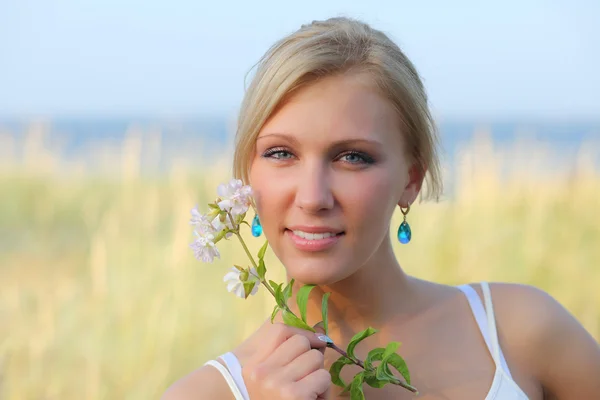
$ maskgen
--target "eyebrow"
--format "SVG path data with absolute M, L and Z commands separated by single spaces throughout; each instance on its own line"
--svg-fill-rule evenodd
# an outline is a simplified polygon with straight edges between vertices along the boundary
M 373 145 L 376 146 L 383 146 L 383 144 L 379 141 L 360 138 L 352 138 L 350 139 L 346 139 L 334 142 L 332 145 L 334 147 L 346 145 L 356 144 L 360 143 Z M 298 140 L 293 136 L 288 134 L 278 133 L 269 133 L 271 134 L 266 134 L 257 138 L 257 141 L 263 138 L 272 137 L 276 137 L 281 138 L 290 142 L 294 144 L 298 144 Z

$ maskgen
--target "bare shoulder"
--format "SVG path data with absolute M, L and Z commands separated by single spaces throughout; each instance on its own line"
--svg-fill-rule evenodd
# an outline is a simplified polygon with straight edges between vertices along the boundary
M 577 329 L 581 325 L 570 312 L 548 293 L 534 286 L 510 283 L 490 283 L 490 290 L 492 294 L 494 308 L 503 324 L 512 331 L 517 331 L 522 335 L 541 335 L 545 337 L 549 334 L 552 336 L 560 330 Z M 476 288 L 481 294 L 481 287 Z
M 504 342 L 502 347 L 509 347 L 519 360 L 521 366 L 530 372 L 540 384 L 546 396 L 559 399 L 574 398 L 592 398 L 600 392 L 600 345 L 570 312 L 547 292 L 529 285 L 502 283 L 494 283 L 490 285 L 499 333 Z M 476 288 L 481 294 L 481 287 Z
M 223 376 L 216 368 L 207 365 L 202 367 L 179 379 L 167 389 L 160 400 L 189 400 L 204 399 L 233 400 L 234 397 L 224 380 Z

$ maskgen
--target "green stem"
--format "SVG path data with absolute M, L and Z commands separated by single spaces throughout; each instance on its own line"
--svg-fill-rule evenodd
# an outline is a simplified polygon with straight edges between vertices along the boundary
M 230 213 L 228 213 L 228 216 L 233 225 L 235 229 L 235 234 L 238 238 L 244 250 L 249 258 L 251 263 L 256 270 L 258 267 L 244 240 L 239 232 L 239 225 L 240 224 L 236 225 Z M 268 291 L 272 294 L 273 298 L 275 298 L 275 292 L 266 281 L 265 279 L 261 279 L 259 278 L 261 283 L 266 287 Z
M 258 267 L 242 237 L 239 233 L 240 232 L 236 232 L 236 235 L 240 241 L 241 244 L 249 258 L 254 268 L 257 269 Z M 261 279 L 259 278 L 261 283 L 265 286 L 275 299 L 275 293 L 271 286 L 267 283 L 265 279 Z

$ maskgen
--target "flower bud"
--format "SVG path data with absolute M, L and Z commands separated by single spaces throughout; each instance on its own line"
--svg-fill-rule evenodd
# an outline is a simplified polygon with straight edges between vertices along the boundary
M 240 272 L 240 281 L 242 282 L 246 282 L 248 280 L 249 276 L 249 271 L 246 269 L 245 269 Z

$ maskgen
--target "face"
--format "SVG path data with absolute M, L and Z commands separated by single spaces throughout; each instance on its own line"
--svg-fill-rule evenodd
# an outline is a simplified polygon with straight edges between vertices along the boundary
M 396 206 L 411 204 L 417 196 L 422 181 L 404 155 L 404 143 L 398 116 L 392 105 L 379 94 L 366 75 L 348 75 L 325 78 L 304 88 L 291 97 L 267 122 L 258 136 L 249 174 L 263 230 L 273 250 L 285 267 L 289 276 L 300 282 L 324 285 L 341 281 L 378 258 L 377 254 L 389 250 L 389 222 Z

